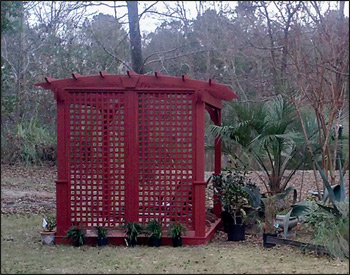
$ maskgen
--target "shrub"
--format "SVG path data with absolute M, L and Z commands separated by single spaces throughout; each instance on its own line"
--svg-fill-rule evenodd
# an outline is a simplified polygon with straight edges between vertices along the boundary
M 27 165 L 32 164 L 42 164 L 43 161 L 56 161 L 56 137 L 49 129 L 41 125 L 35 117 L 26 122 L 23 121 L 19 123 L 12 129 L 4 128 L 1 135 L 1 156 L 4 161 L 13 164 L 17 162 L 25 162 Z
M 310 228 L 314 233 L 314 240 L 315 244 L 321 245 L 325 246 L 332 256 L 342 258 L 349 258 L 349 210 L 348 206 L 344 205 L 343 210 L 346 211 L 347 206 L 347 214 L 343 212 L 343 215 L 334 215 L 326 210 L 320 207 L 306 215 L 304 222 L 306 226 Z

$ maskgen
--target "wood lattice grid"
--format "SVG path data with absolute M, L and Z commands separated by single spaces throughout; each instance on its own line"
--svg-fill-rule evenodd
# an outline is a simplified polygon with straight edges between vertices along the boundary
M 179 222 L 186 225 L 187 229 L 193 229 L 192 186 L 192 180 L 194 168 L 193 142 L 194 137 L 193 130 L 193 93 L 179 93 L 138 92 L 138 121 L 139 153 L 139 223 L 146 223 L 153 219 L 160 221 L 163 227 L 168 227 L 171 222 Z
M 70 92 L 67 99 L 69 122 L 68 141 L 69 163 L 70 205 L 71 221 L 72 225 L 79 225 L 88 228 L 98 225 L 102 225 L 111 228 L 115 227 L 124 222 L 125 212 L 125 155 L 124 147 L 125 143 L 124 98 L 124 93 L 110 92 Z

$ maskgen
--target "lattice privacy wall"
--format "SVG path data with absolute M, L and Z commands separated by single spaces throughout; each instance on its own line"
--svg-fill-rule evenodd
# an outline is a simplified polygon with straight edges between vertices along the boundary
M 72 224 L 87 227 L 101 225 L 113 228 L 125 222 L 125 187 L 125 144 L 124 93 L 92 92 L 70 92 L 67 99 L 69 103 L 69 129 L 68 133 L 69 147 L 70 210 Z M 144 224 L 153 219 L 159 220 L 165 228 L 173 221 L 184 223 L 189 230 L 193 228 L 192 188 L 193 164 L 193 93 L 161 93 L 139 92 L 138 97 L 138 128 L 138 138 L 139 166 L 138 199 L 138 216 L 139 222 Z
M 92 92 L 70 92 L 67 99 L 68 104 L 69 128 L 68 134 L 69 170 L 71 221 L 73 225 L 80 225 L 84 227 L 89 227 L 100 225 L 111 227 L 117 226 L 124 221 L 125 213 L 125 169 L 124 164 L 125 160 L 124 143 L 125 145 L 124 93 Z
M 192 178 L 194 169 L 193 164 L 193 141 L 194 137 L 193 128 L 193 94 L 189 93 L 154 93 L 138 93 L 138 117 L 139 159 L 139 222 L 146 223 L 152 219 L 156 219 L 162 223 L 163 227 L 167 227 L 170 223 L 176 221 L 185 224 L 188 229 L 192 229 L 193 225 L 192 214 Z

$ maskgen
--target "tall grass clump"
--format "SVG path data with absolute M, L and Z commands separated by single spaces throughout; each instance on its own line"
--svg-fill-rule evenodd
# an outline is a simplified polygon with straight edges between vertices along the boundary
M 23 162 L 28 165 L 32 164 L 39 165 L 47 161 L 52 162 L 56 160 L 56 133 L 50 130 L 39 122 L 37 118 L 33 117 L 28 121 L 21 121 L 11 129 L 5 127 L 2 129 L 1 140 L 1 159 L 6 163 L 13 164 L 19 162 Z
M 340 258 L 349 258 L 349 205 L 343 204 L 342 209 L 343 215 L 333 215 L 323 208 L 319 207 L 308 215 L 306 216 L 305 224 L 313 231 L 314 237 L 314 243 L 316 244 L 325 246 L 326 248 L 333 257 Z

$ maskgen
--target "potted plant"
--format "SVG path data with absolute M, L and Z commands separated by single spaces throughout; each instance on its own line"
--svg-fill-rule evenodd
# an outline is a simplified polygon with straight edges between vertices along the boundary
M 86 238 L 85 237 L 85 230 L 82 229 L 76 226 L 72 226 L 67 232 L 67 236 L 66 234 L 65 238 L 70 238 L 76 248 L 77 247 L 84 245 L 85 243 Z
M 251 206 L 248 194 L 244 188 L 250 184 L 250 180 L 245 177 L 245 173 L 238 171 L 229 171 L 224 174 L 215 175 L 213 179 L 215 188 L 214 189 L 218 196 L 218 198 L 224 210 L 221 214 L 224 226 L 224 229 L 228 236 L 228 241 L 239 241 L 245 239 L 245 225 L 244 220 L 247 215 L 247 210 L 251 209 Z
M 160 223 L 156 220 L 152 220 L 147 224 L 146 228 L 146 232 L 149 236 L 149 245 L 152 246 L 158 247 L 161 245 L 162 227 Z
M 108 240 L 107 236 L 108 232 L 108 228 L 101 226 L 95 226 L 95 229 L 97 233 L 97 245 L 100 246 L 104 246 L 108 244 Z
M 276 244 L 271 243 L 267 242 L 267 236 L 270 236 L 277 237 L 278 230 L 277 232 L 278 225 L 275 220 L 276 214 L 276 195 L 267 195 L 266 198 L 263 198 L 264 208 L 264 213 L 263 234 L 263 246 L 267 248 L 270 248 L 275 246 Z
M 126 222 L 124 226 L 123 224 L 122 227 L 124 230 L 127 238 L 126 239 L 126 245 L 129 247 L 133 247 L 137 245 L 137 239 L 138 235 L 142 233 L 143 229 L 141 225 L 139 223 L 135 222 Z
M 174 247 L 182 246 L 182 235 L 186 233 L 187 229 L 186 228 L 183 224 L 179 223 L 174 223 L 170 224 L 170 227 L 168 231 L 168 235 L 172 237 L 172 243 L 173 247 Z
M 41 233 L 41 236 L 42 244 L 47 245 L 54 245 L 55 243 L 55 232 L 54 230 L 56 226 L 56 218 L 53 216 L 50 216 L 43 218 L 43 222 L 42 227 L 43 227 L 43 231 L 39 232 Z

